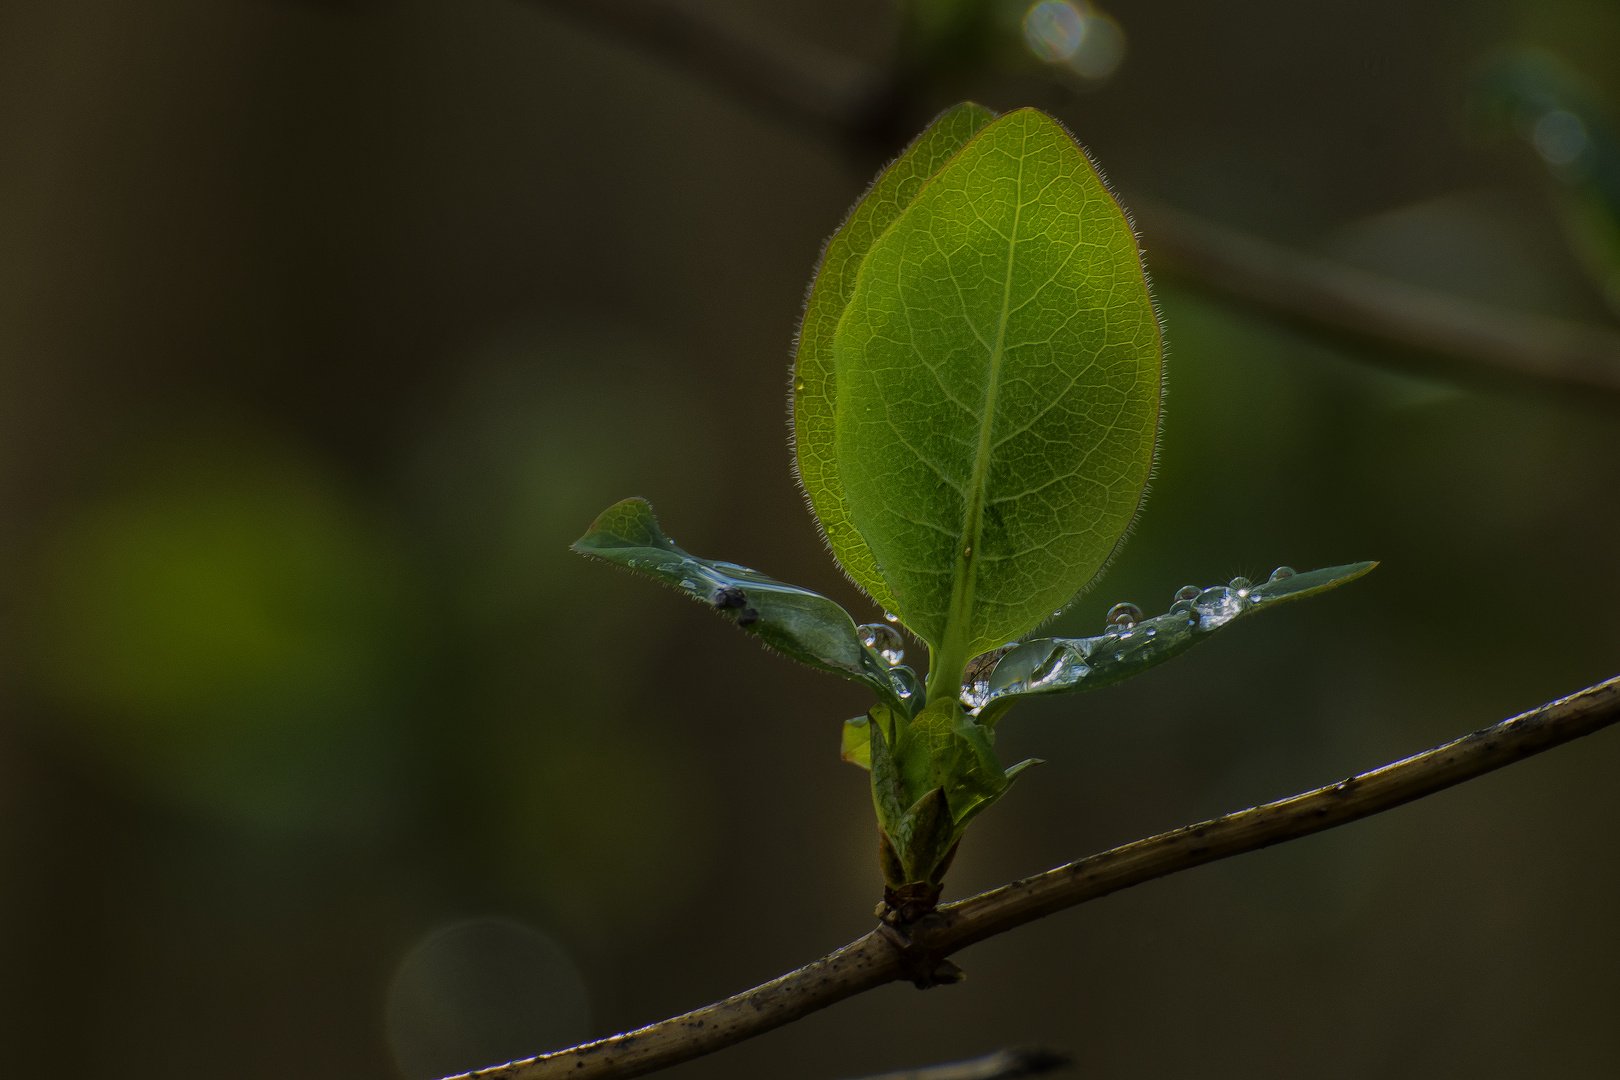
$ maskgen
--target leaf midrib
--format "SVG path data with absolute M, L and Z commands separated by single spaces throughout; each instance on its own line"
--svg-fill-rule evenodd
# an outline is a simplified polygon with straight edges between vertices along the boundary
M 967 621 L 973 607 L 984 503 L 984 489 L 993 448 L 991 438 L 994 412 L 999 390 L 999 374 L 1004 355 L 1006 329 L 1010 318 L 1014 261 L 1023 205 L 1023 181 L 1027 158 L 1028 133 L 1026 129 L 1020 149 L 1013 221 L 1009 230 L 1003 296 L 995 338 L 991 351 L 986 392 L 973 471 L 963 523 L 963 541 L 957 556 L 959 569 L 945 623 L 942 648 L 932 663 L 927 691 L 929 700 L 938 700 L 943 692 L 955 697 L 968 661 Z

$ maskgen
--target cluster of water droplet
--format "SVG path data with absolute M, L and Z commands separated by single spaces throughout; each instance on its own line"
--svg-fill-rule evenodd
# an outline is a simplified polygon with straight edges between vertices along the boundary
M 1025 674 L 1004 673 L 999 680 L 993 671 L 990 680 L 977 680 L 963 687 L 959 698 L 973 714 L 1003 695 L 1073 687 L 1092 674 L 1091 662 L 1098 653 L 1111 648 L 1114 662 L 1123 662 L 1133 638 L 1152 639 L 1164 631 L 1174 649 L 1179 625 L 1190 631 L 1196 629 L 1215 630 L 1267 598 L 1250 596 L 1256 589 L 1248 579 L 1238 576 L 1225 585 L 1206 588 L 1189 585 L 1177 590 L 1167 615 L 1147 620 L 1139 607 L 1126 601 L 1115 605 L 1107 612 L 1102 637 L 1085 639 L 1055 639 L 1054 648 Z M 1279 566 L 1267 581 L 1273 583 L 1295 576 L 1291 567 Z M 1016 671 L 1023 661 L 1012 659 Z
M 857 627 L 861 642 L 867 647 L 875 649 L 890 666 L 900 665 L 904 657 L 903 641 L 899 633 L 891 626 L 884 623 L 862 624 Z

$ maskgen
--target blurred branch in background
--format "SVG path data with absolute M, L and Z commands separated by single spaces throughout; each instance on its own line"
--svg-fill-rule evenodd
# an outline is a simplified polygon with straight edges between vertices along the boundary
M 943 907 L 911 925 L 883 924 L 859 939 L 797 971 L 707 1007 L 642 1028 L 571 1048 L 463 1075 L 478 1080 L 619 1080 L 666 1068 L 754 1037 L 877 986 L 906 978 L 922 988 L 961 980 L 961 972 L 946 957 L 962 948 L 1053 913 L 1167 875 L 1343 825 L 1423 797 L 1594 732 L 1620 720 L 1619 676 L 1425 752 L 1322 788 L 1137 841 Z
M 891 1072 L 869 1077 L 863 1080 L 1018 1080 L 1067 1068 L 1075 1064 L 1072 1055 L 1053 1049 L 1041 1047 L 1016 1047 L 999 1050 L 977 1058 L 915 1069 Z
M 765 28 L 730 17 L 722 20 L 681 0 L 537 0 L 541 4 L 688 71 L 769 116 L 854 141 L 884 138 L 900 110 L 895 92 L 899 80 L 882 76 L 857 63 L 800 42 L 788 42 Z
M 1558 384 L 1573 389 L 1620 393 L 1620 333 L 1595 325 L 1502 309 L 1458 296 L 1411 285 L 1286 248 L 1147 199 L 1133 198 L 1130 204 L 1152 270 L 1183 278 L 1210 291 L 1298 322 L 1338 331 L 1359 339 Z
M 1148 199 L 1132 198 L 1129 203 L 1152 268 L 1302 325 L 1445 360 L 1452 369 L 1475 365 L 1572 389 L 1620 392 L 1620 332 L 1599 326 L 1501 309 L 1300 253 Z M 855 150 L 878 149 L 886 159 L 903 144 L 909 85 L 916 77 L 898 64 L 883 75 L 801 43 L 789 43 L 761 29 L 714 17 L 681 0 L 534 0 L 681 67 L 774 118 L 833 135 Z

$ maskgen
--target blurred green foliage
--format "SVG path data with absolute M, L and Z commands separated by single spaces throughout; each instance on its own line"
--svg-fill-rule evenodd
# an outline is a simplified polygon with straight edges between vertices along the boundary
M 75 509 L 45 540 L 30 588 L 29 674 L 43 694 L 72 718 L 105 761 L 159 792 L 248 823 L 274 829 L 365 830 L 377 826 L 411 692 L 410 649 L 420 630 L 411 581 L 397 542 L 308 456 L 264 433 L 223 426 L 189 435 L 166 433 L 127 451 L 106 490 Z

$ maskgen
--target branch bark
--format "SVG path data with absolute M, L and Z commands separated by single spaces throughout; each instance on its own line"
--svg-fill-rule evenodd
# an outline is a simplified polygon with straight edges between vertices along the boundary
M 463 1075 L 468 1080 L 620 1080 L 678 1064 L 774 1029 L 830 1005 L 892 981 L 908 978 L 921 987 L 952 980 L 949 954 L 1025 923 L 1156 878 L 1339 826 L 1429 795 L 1620 722 L 1620 675 L 1609 680 L 1425 752 L 1318 789 L 1137 841 L 943 907 L 910 926 L 884 925 L 810 965 L 712 1005 L 623 1034 Z

